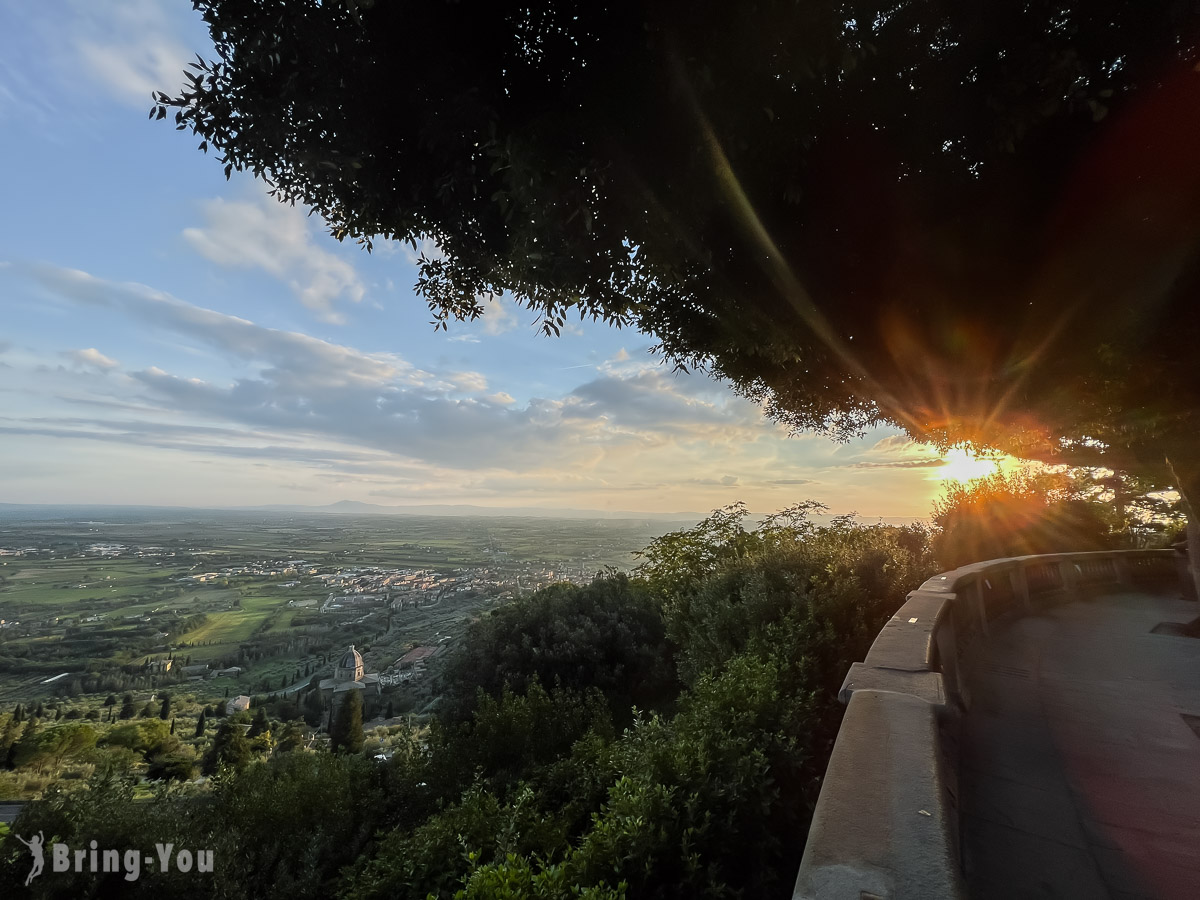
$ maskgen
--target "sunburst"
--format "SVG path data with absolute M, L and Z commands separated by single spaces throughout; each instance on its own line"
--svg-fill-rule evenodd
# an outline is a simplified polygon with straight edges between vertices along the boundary
M 936 477 L 943 481 L 967 482 L 990 476 L 1000 470 L 1000 459 L 993 457 L 979 456 L 969 450 L 962 448 L 951 448 L 942 455 L 943 465 L 936 470 Z

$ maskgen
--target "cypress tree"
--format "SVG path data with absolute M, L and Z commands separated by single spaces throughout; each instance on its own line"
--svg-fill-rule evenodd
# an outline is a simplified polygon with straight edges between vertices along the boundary
M 207 775 L 215 774 L 221 765 L 227 765 L 238 771 L 242 771 L 251 761 L 251 751 L 241 726 L 230 722 L 223 722 L 216 735 L 213 745 L 204 757 L 202 771 Z
M 257 712 L 255 717 L 247 734 L 247 737 L 253 738 L 270 730 L 270 726 L 264 708 L 260 707 Z
M 339 706 L 331 732 L 331 748 L 336 752 L 357 753 L 362 750 L 364 739 L 362 723 L 363 719 L 363 703 L 359 690 L 349 690 Z
M 206 710 L 202 709 L 195 728 L 195 738 L 203 737 L 205 733 L 206 723 Z

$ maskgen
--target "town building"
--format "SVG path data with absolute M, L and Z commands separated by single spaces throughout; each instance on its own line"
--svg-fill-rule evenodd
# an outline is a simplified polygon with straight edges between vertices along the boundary
M 322 679 L 319 683 L 319 687 L 323 701 L 328 704 L 351 690 L 358 690 L 380 694 L 380 676 L 376 674 L 367 674 L 361 653 L 355 649 L 354 644 L 350 646 L 337 663 L 331 678 Z
M 238 712 L 249 710 L 251 702 L 251 697 L 244 695 L 239 695 L 227 701 L 226 708 L 226 715 L 232 715 Z

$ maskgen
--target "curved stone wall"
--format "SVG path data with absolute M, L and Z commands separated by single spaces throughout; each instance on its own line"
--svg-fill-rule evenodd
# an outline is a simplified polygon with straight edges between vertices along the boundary
M 972 564 L 931 578 L 913 593 L 880 632 L 863 662 L 852 665 L 838 696 L 847 707 L 817 803 L 794 893 L 794 900 L 887 900 L 965 897 L 959 858 L 955 741 L 947 740 L 959 715 L 970 708 L 970 685 L 960 676 L 962 660 L 976 641 L 986 641 L 990 624 L 999 619 L 1035 611 L 1038 606 L 1091 589 L 1176 587 L 1191 580 L 1180 555 L 1169 549 L 1059 554 L 998 559 Z

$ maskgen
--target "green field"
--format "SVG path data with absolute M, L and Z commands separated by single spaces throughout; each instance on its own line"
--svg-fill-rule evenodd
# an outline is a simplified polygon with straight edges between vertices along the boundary
M 39 548 L 34 554 L 0 556 L 0 618 L 20 625 L 0 630 L 0 699 L 46 697 L 90 673 L 150 687 L 178 676 L 153 679 L 139 675 L 141 662 L 173 654 L 180 663 L 238 664 L 245 670 L 237 689 L 246 692 L 277 684 L 307 667 L 328 664 L 329 655 L 350 643 L 369 649 L 370 664 L 380 671 L 409 647 L 461 633 L 467 621 L 491 608 L 488 595 L 451 596 L 391 614 L 381 608 L 318 616 L 316 609 L 288 607 L 289 599 L 323 601 L 333 588 L 307 572 L 345 572 L 367 567 L 443 572 L 487 570 L 514 581 L 533 564 L 580 579 L 609 566 L 628 568 L 637 563 L 632 554 L 666 528 L 643 522 L 408 516 L 334 516 L 113 510 L 30 520 L 0 509 L 0 548 Z M 192 682 L 198 696 L 221 696 L 229 683 Z M 88 554 L 89 546 L 107 543 L 124 545 L 117 558 Z M 305 560 L 298 573 L 283 574 L 288 560 Z M 49 685 L 40 683 L 65 671 L 74 675 Z M 219 573 L 207 583 L 189 579 L 201 573 Z M 236 568 L 251 566 L 256 574 L 236 573 Z M 533 581 L 516 581 L 519 591 Z

